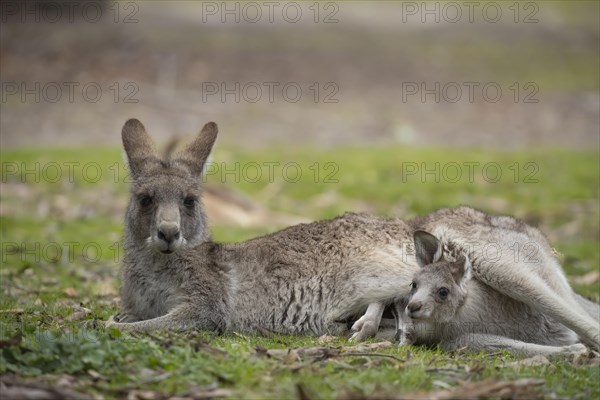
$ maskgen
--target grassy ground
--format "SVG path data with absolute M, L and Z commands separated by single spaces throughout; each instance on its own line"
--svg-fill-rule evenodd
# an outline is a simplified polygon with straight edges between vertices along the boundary
M 375 351 L 395 357 L 367 355 L 376 350 L 355 349 L 343 338 L 251 337 L 233 333 L 219 337 L 206 333 L 135 336 L 105 331 L 100 323 L 118 310 L 118 262 L 121 256 L 122 218 L 127 197 L 126 173 L 118 148 L 10 151 L 2 153 L 1 229 L 2 251 L 0 314 L 0 373 L 23 386 L 52 386 L 64 394 L 69 390 L 103 397 L 160 398 L 176 395 L 192 397 L 222 396 L 253 398 L 281 398 L 384 397 L 417 391 L 448 390 L 473 382 L 543 379 L 529 395 L 592 398 L 600 396 L 600 367 L 585 360 L 557 360 L 534 366 L 514 366 L 515 357 L 504 353 L 489 355 L 446 354 L 435 349 L 389 347 Z M 469 204 L 491 212 L 512 214 L 542 227 L 562 255 L 567 274 L 578 292 L 597 301 L 600 297 L 598 278 L 593 275 L 599 265 L 599 153 L 546 150 L 532 153 L 444 150 L 393 147 L 364 149 L 348 148 L 327 152 L 308 149 L 271 149 L 250 153 L 233 149 L 217 150 L 208 183 L 223 183 L 242 190 L 271 210 L 315 219 L 330 217 L 349 209 L 409 217 L 445 206 Z M 223 225 L 212 226 L 216 241 L 242 240 L 278 228 L 269 224 L 251 228 Z M 329 345 L 333 348 L 315 355 L 301 350 L 280 354 L 271 350 Z M 423 169 L 440 171 L 421 176 Z

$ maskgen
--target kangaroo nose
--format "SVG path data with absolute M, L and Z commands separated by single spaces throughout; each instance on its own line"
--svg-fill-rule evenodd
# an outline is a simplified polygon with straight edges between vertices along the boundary
M 165 242 L 170 243 L 180 238 L 180 233 L 178 224 L 174 223 L 163 223 L 159 225 L 158 232 L 158 238 L 165 241 Z
M 408 310 L 411 314 L 414 313 L 415 313 L 421 309 L 422 307 L 422 303 L 420 302 L 414 302 L 416 303 L 411 303 L 407 306 Z

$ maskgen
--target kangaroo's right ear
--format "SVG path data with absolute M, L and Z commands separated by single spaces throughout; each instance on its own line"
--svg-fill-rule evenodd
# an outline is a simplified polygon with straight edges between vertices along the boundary
M 199 176 L 202 172 L 204 165 L 210 154 L 218 133 L 218 129 L 217 124 L 213 122 L 208 122 L 203 128 L 199 134 L 179 155 L 178 159 L 184 162 L 190 169 L 192 173 Z
M 455 262 L 450 264 L 450 270 L 456 283 L 464 290 L 468 282 L 472 277 L 472 265 L 467 255 L 461 255 Z
M 457 281 L 461 288 L 465 289 L 467 285 L 467 282 L 469 282 L 473 276 L 473 266 L 469 257 L 465 254 L 457 260 L 462 266 L 459 273 L 460 279 Z
M 150 137 L 147 133 L 142 123 L 136 119 L 129 119 L 122 128 L 122 139 L 127 158 L 129 169 L 134 178 L 140 175 L 144 165 L 149 158 L 156 158 L 156 151 L 153 143 Z
M 443 249 L 441 242 L 433 235 L 424 231 L 415 231 L 413 235 L 417 262 L 422 269 L 425 266 L 439 261 L 442 257 Z

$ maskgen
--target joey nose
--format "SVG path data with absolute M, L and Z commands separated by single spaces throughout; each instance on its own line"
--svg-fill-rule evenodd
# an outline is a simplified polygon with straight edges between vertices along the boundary
M 180 238 L 180 232 L 178 224 L 174 223 L 161 223 L 158 228 L 158 235 L 157 233 L 158 238 L 168 243 L 171 243 L 176 240 Z
M 422 303 L 420 302 L 414 302 L 416 303 L 411 303 L 407 306 L 408 310 L 411 314 L 418 312 L 422 307 Z

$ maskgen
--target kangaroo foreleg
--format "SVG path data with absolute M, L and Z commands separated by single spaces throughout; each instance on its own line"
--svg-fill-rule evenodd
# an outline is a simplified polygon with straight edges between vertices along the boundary
M 385 307 L 384 302 L 370 303 L 367 310 L 363 316 L 354 323 L 351 329 L 355 332 L 350 339 L 352 341 L 362 341 L 370 337 L 373 337 L 377 333 Z
M 405 310 L 407 303 L 405 300 L 398 300 L 394 302 L 392 308 L 392 312 L 394 316 L 396 323 L 396 333 L 395 338 L 396 342 L 400 345 L 409 345 L 414 343 L 414 329 L 413 320 L 406 314 Z

